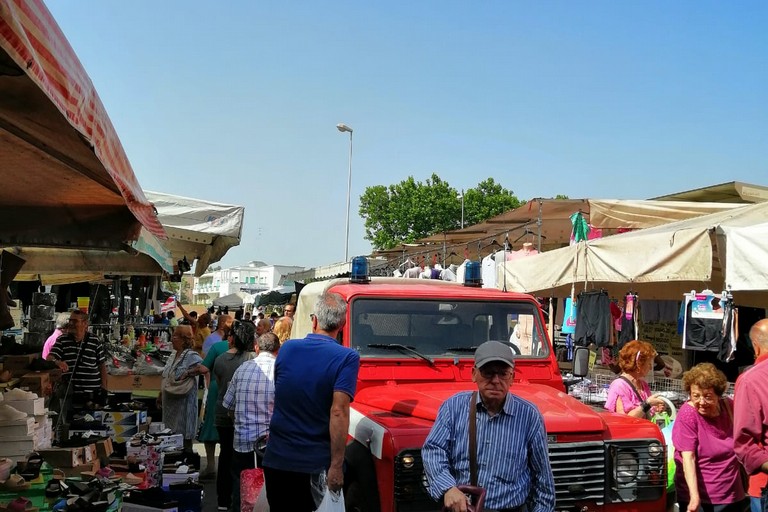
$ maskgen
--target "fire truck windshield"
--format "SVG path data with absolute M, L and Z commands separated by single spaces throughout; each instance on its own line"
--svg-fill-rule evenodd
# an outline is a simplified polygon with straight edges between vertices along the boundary
M 546 340 L 536 306 L 527 302 L 497 302 L 421 299 L 358 298 L 351 303 L 350 347 L 357 349 L 362 357 L 394 357 L 390 347 L 400 346 L 418 352 L 419 356 L 430 358 L 451 357 L 468 357 L 480 343 L 490 340 L 497 340 L 509 345 L 520 357 L 529 358 L 546 357 L 549 353 L 549 345 Z

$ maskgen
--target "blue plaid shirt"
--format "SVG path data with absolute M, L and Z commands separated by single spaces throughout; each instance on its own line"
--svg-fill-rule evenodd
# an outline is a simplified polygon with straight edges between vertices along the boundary
M 269 432 L 269 425 L 273 411 L 275 391 L 274 386 L 274 368 L 275 356 L 267 352 L 262 352 L 254 359 L 245 362 L 235 371 L 223 400 L 223 405 L 226 409 L 234 410 L 234 450 L 241 453 L 253 452 L 256 448 L 256 440 Z
M 477 402 L 471 406 L 476 407 L 477 441 L 478 485 L 487 491 L 485 505 L 488 509 L 514 508 L 526 504 L 529 512 L 552 512 L 555 506 L 555 492 L 553 476 L 548 457 L 547 437 L 542 416 L 534 404 L 509 393 L 500 413 L 492 417 L 486 411 L 478 395 Z M 434 499 L 441 500 L 447 490 L 459 484 L 469 484 L 470 478 L 468 450 L 468 420 L 471 392 L 461 392 L 448 399 L 441 405 L 435 422 L 423 446 L 422 455 L 430 493 Z

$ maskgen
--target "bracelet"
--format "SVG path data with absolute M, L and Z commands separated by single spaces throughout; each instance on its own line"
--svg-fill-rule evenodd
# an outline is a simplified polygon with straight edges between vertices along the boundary
M 643 401 L 640 405 L 642 409 L 643 413 L 647 414 L 650 410 L 652 406 L 651 405 L 651 404 L 646 401 Z

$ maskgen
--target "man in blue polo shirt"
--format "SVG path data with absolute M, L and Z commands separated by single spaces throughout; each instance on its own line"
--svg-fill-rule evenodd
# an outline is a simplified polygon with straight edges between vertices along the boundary
M 268 500 L 271 512 L 312 512 L 317 508 L 311 493 L 311 481 L 317 474 L 327 471 L 327 483 L 330 490 L 339 491 L 343 485 L 342 469 L 349 425 L 349 408 L 355 392 L 359 363 L 358 353 L 337 343 L 336 338 L 346 321 L 347 304 L 342 297 L 334 293 L 325 293 L 318 299 L 312 319 L 312 333 L 302 340 L 290 340 L 281 345 L 275 364 L 274 377 L 275 399 L 266 452 L 263 463 Z

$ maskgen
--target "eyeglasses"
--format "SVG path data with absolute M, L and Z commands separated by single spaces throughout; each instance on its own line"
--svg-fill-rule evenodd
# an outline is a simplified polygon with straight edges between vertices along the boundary
M 690 395 L 691 402 L 697 402 L 701 401 L 708 404 L 712 404 L 716 402 L 718 398 L 717 396 L 710 394 L 705 395 L 695 394 L 695 393 Z
M 313 320 L 317 317 L 316 316 L 315 314 L 310 314 L 310 320 L 313 321 L 315 321 Z
M 502 379 L 508 379 L 514 374 L 514 370 L 510 368 L 504 369 L 488 369 L 482 368 L 478 370 L 483 377 L 484 378 L 490 380 L 497 376 L 498 376 Z

